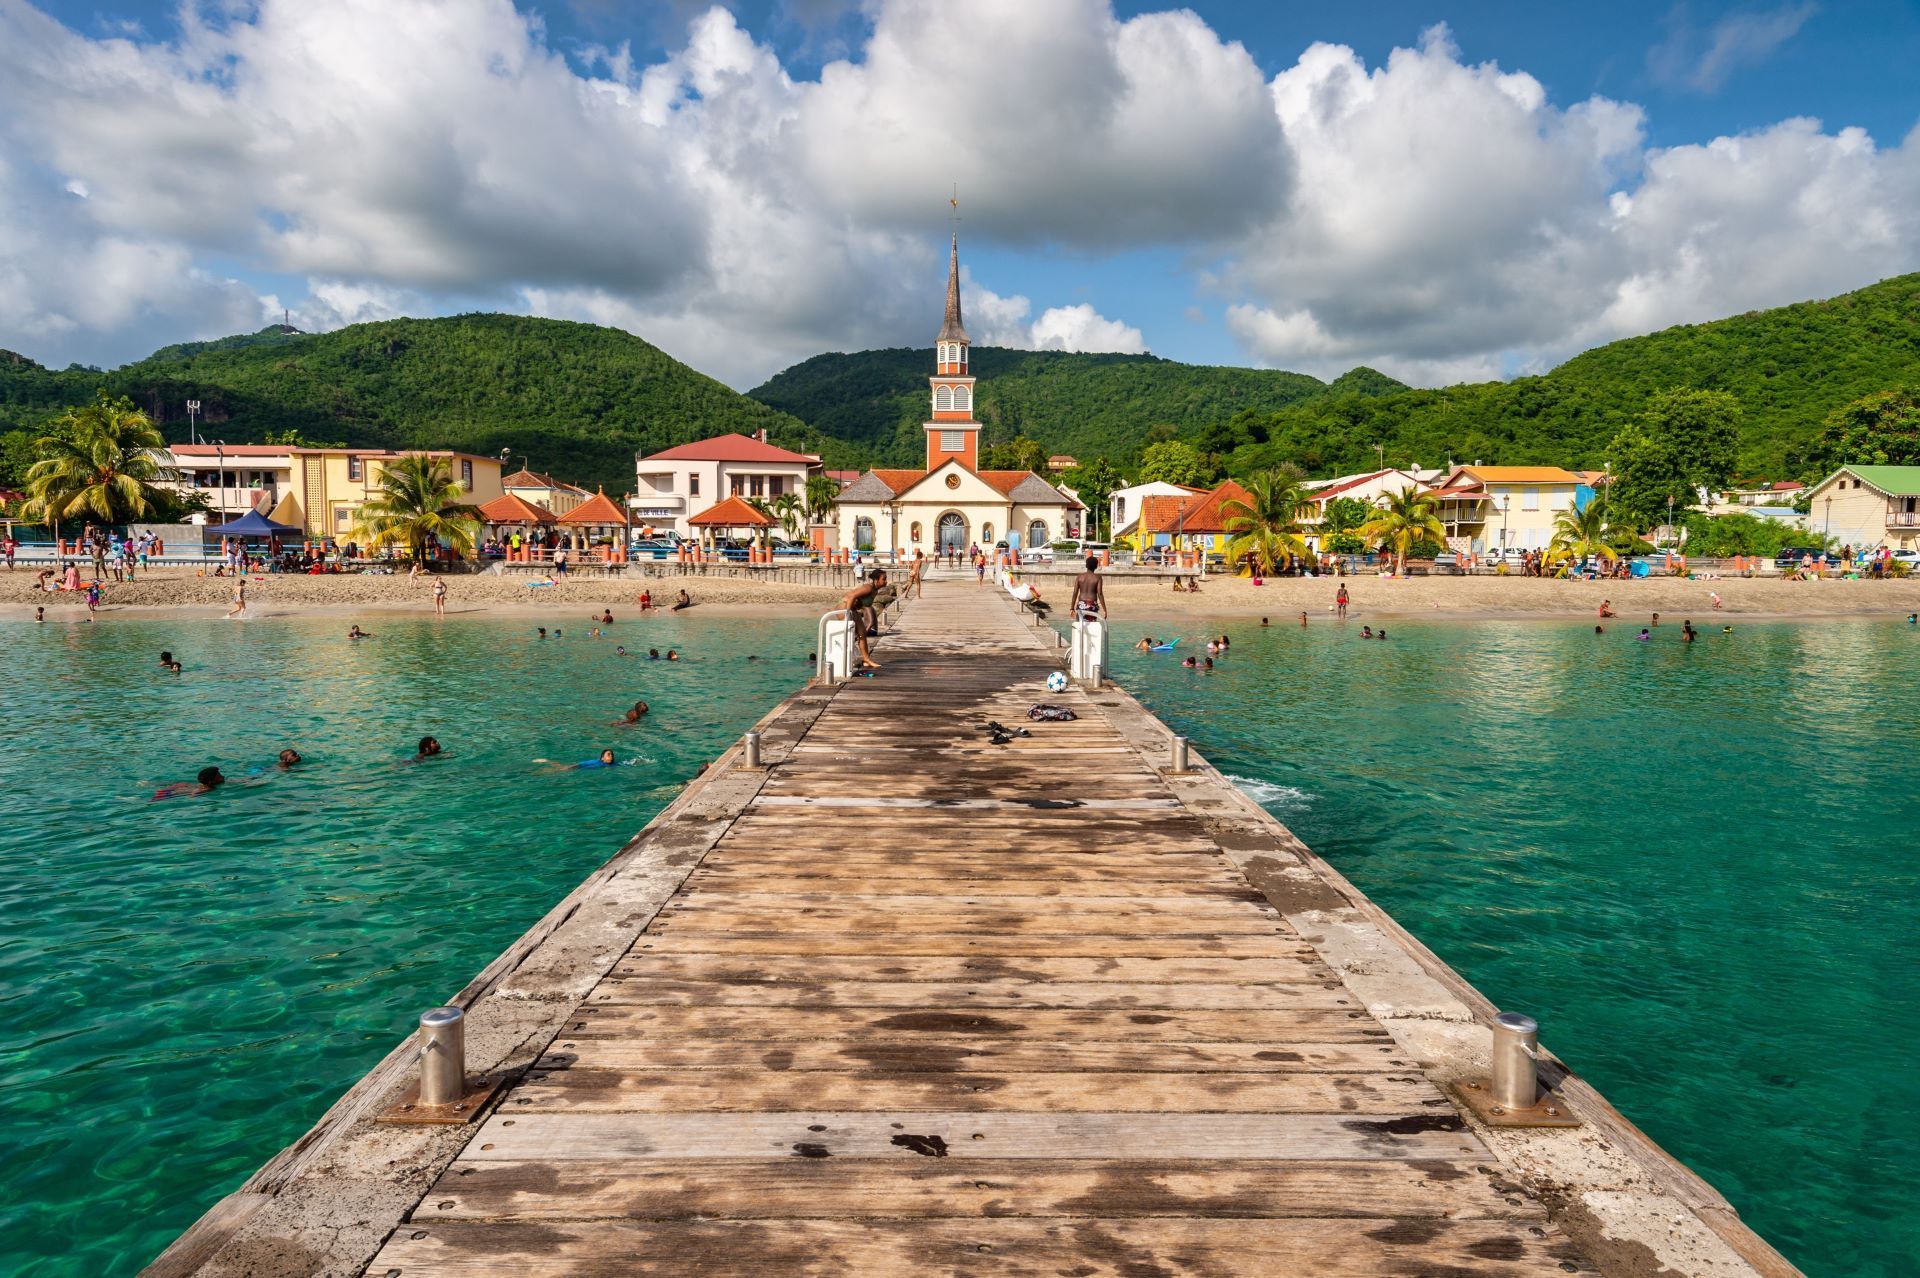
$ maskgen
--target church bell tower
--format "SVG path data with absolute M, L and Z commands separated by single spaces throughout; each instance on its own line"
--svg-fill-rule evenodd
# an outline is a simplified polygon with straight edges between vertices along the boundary
M 925 425 L 927 436 L 927 467 L 930 471 L 950 460 L 956 460 L 970 470 L 978 470 L 979 423 L 973 419 L 974 378 L 970 375 L 969 362 L 970 341 L 962 324 L 956 233 L 952 245 L 944 322 L 937 338 L 935 374 L 930 378 L 932 403 L 931 418 Z

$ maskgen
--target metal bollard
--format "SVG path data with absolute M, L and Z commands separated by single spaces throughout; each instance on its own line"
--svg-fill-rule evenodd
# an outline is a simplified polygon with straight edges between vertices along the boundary
M 1491 1090 L 1493 1102 L 1509 1109 L 1528 1109 L 1535 1105 L 1539 1094 L 1537 1072 L 1537 1044 L 1538 1026 L 1535 1018 L 1515 1012 L 1502 1012 L 1494 1017 L 1492 1051 Z
M 761 753 L 761 734 L 757 730 L 747 732 L 744 737 L 744 766 L 753 769 L 762 768 Z
M 829 686 L 833 685 L 836 681 L 835 665 L 832 661 L 828 661 L 825 666 L 826 672 L 826 682 Z
M 419 1097 L 422 1106 L 450 1106 L 461 1100 L 465 1092 L 464 1013 L 459 1007 L 443 1006 L 422 1013 L 419 1022 L 421 1038 L 420 1056 L 421 1066 Z
M 1171 771 L 1178 773 L 1183 773 L 1189 771 L 1189 742 L 1185 736 L 1175 735 L 1171 739 Z

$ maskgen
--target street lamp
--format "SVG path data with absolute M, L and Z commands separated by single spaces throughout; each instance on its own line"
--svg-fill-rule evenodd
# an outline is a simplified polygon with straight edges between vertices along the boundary
M 1676 541 L 1673 519 L 1674 497 L 1670 492 L 1667 502 L 1668 508 L 1667 539 L 1670 545 Z
M 226 518 L 224 470 L 224 439 L 214 441 L 216 449 L 217 467 L 217 482 L 218 504 L 223 520 Z
M 197 417 L 201 408 L 201 401 L 196 399 L 186 400 L 186 407 L 190 422 L 190 443 L 197 443 Z
M 1384 455 L 1385 450 L 1383 443 L 1375 445 L 1379 458 L 1379 470 L 1385 470 Z
M 1825 499 L 1825 534 L 1829 539 L 1831 536 L 1831 507 L 1832 497 L 1830 493 Z

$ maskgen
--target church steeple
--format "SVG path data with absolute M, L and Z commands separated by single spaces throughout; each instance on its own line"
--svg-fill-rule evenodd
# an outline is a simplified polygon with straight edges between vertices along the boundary
M 937 340 L 941 342 L 956 342 L 965 343 L 969 340 L 963 326 L 962 319 L 957 247 L 957 233 L 955 233 L 952 243 L 944 322 Z
M 978 423 L 973 420 L 973 378 L 969 372 L 970 343 L 962 321 L 956 233 L 952 241 L 944 323 L 937 338 L 936 372 L 931 379 L 931 420 L 926 423 L 928 471 L 948 460 L 958 460 L 970 469 L 978 469 Z

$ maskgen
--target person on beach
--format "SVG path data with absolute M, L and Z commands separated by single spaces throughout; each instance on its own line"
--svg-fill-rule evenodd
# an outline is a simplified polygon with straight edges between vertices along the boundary
M 14 571 L 16 555 L 20 544 L 9 528 L 0 544 L 0 551 L 3 551 L 6 567 L 9 572 Z
M 225 615 L 225 619 L 245 618 L 247 614 L 246 585 L 244 577 L 236 578 L 232 598 L 234 607 Z
M 447 589 L 444 579 L 436 578 L 433 589 L 433 605 L 436 616 L 441 617 L 445 616 Z
M 1651 626 L 1656 629 L 1660 623 L 1660 615 L 1657 611 L 1651 614 Z
M 1349 605 L 1349 594 L 1346 586 L 1343 582 L 1338 589 L 1336 597 L 1336 611 L 1338 619 L 1346 619 Z
M 904 598 L 914 598 L 918 596 L 923 598 L 923 575 L 925 560 L 923 553 L 916 549 L 910 569 Z
M 554 577 L 559 578 L 565 578 L 568 570 L 568 551 L 566 547 L 562 546 L 555 550 L 554 557 Z
M 76 593 L 81 590 L 80 569 L 77 561 L 67 563 L 65 577 L 61 590 Z
M 974 555 L 974 565 L 976 573 L 976 587 L 983 586 L 987 563 L 986 557 L 983 553 L 976 551 Z
M 174 783 L 161 787 L 155 791 L 152 797 L 154 801 L 171 798 L 207 794 L 223 784 L 226 780 L 218 767 L 209 766 L 200 770 L 195 781 Z
M 1072 611 L 1074 616 L 1106 616 L 1107 606 L 1104 594 L 1104 583 L 1098 571 L 1099 561 L 1097 555 L 1087 555 L 1084 560 L 1085 570 L 1075 578 L 1072 600 Z
M 856 586 L 844 596 L 841 605 L 854 624 L 855 643 L 862 669 L 878 669 L 881 665 L 872 659 L 869 647 L 869 635 L 873 627 L 868 619 L 871 613 L 871 605 L 886 581 L 885 570 L 875 569 L 866 581 Z
M 639 596 L 637 601 L 639 609 L 644 613 L 649 612 L 653 610 L 653 603 L 650 590 L 643 590 Z
M 36 606 L 35 623 L 44 623 L 44 606 Z
M 622 727 L 637 726 L 649 711 L 648 703 L 642 700 L 637 702 L 626 711 L 622 719 L 614 722 L 611 726 Z
M 1613 618 L 1617 615 L 1611 607 L 1610 600 L 1603 599 L 1599 606 L 1598 614 L 1601 619 Z
M 96 581 L 88 585 L 86 592 L 86 605 L 89 615 L 88 620 L 92 619 L 91 614 L 97 611 L 102 597 L 101 583 Z
M 411 761 L 415 762 L 440 756 L 443 752 L 442 748 L 437 739 L 431 736 L 424 736 L 418 741 L 416 754 Z
M 670 607 L 670 611 L 676 612 L 692 607 L 693 603 L 688 592 L 684 588 L 679 591 L 675 601 Z
M 1722 601 L 1717 592 L 1709 591 L 1712 604 L 1713 610 L 1721 610 L 1722 606 Z

